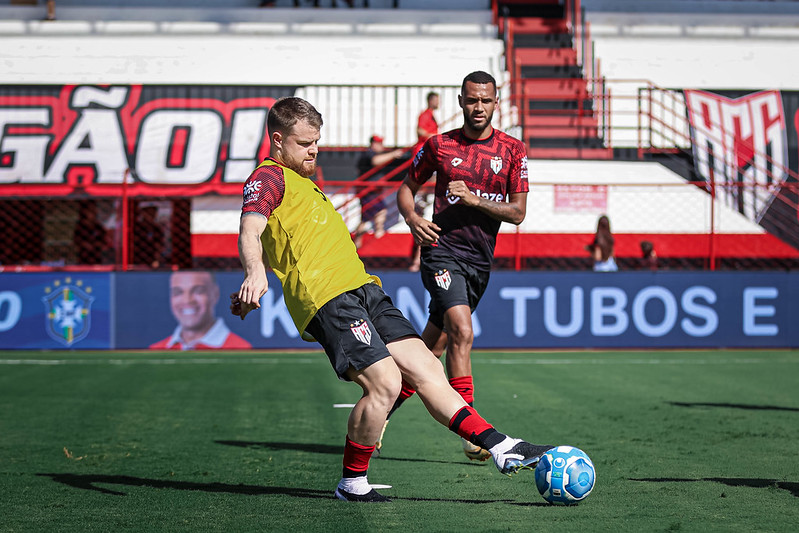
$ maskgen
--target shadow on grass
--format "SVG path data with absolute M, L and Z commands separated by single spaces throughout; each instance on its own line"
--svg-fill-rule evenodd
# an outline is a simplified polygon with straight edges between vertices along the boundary
M 257 449 L 300 451 L 315 453 L 339 455 L 343 455 L 344 451 L 344 446 L 316 444 L 285 442 L 262 442 L 231 440 L 215 440 L 214 443 L 230 446 Z M 380 455 L 379 460 L 384 461 L 418 462 L 429 463 L 452 464 L 469 464 L 480 467 L 481 463 L 456 461 L 447 461 L 418 458 L 389 457 L 385 455 Z
M 275 496 L 287 496 L 314 499 L 334 499 L 333 490 L 321 490 L 287 487 L 274 487 L 254 485 L 215 483 L 202 483 L 182 481 L 154 479 L 120 475 L 53 473 L 40 473 L 36 476 L 49 477 L 54 481 L 75 488 L 100 492 L 104 494 L 119 496 L 126 496 L 125 492 L 101 487 L 97 484 L 130 487 L 140 487 L 160 489 L 167 489 L 248 495 Z M 400 501 L 435 502 L 477 504 L 493 504 L 497 503 L 527 506 L 549 505 L 544 503 L 533 503 L 519 502 L 507 499 L 465 499 L 392 497 L 393 500 Z
M 750 410 L 766 410 L 799 412 L 799 408 L 777 406 L 763 405 L 740 404 L 724 403 L 682 402 L 666 402 L 671 405 L 681 407 L 715 407 L 739 409 Z
M 630 478 L 631 481 L 661 483 L 674 482 L 679 483 L 690 482 L 707 481 L 721 483 L 729 486 L 736 487 L 769 488 L 776 488 L 786 490 L 792 493 L 794 497 L 799 497 L 799 483 L 793 482 L 786 482 L 770 479 L 748 478 L 727 478 L 714 477 L 710 478 L 700 478 L 696 479 L 682 478 Z
M 203 483 L 180 481 L 143 478 L 122 475 L 78 474 L 63 473 L 59 474 L 42 473 L 36 475 L 50 478 L 57 482 L 76 488 L 96 491 L 107 494 L 124 496 L 126 493 L 97 486 L 97 484 L 112 485 L 118 485 L 130 487 L 144 487 L 161 489 L 165 488 L 179 490 L 251 495 L 285 495 L 306 498 L 332 498 L 332 491 L 325 491 L 299 488 L 281 487 L 272 487 L 253 485 L 217 483 Z

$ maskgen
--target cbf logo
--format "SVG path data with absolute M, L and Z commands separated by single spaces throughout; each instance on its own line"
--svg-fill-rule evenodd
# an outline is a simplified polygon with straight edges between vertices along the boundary
M 434 280 L 439 287 L 447 291 L 451 283 L 451 274 L 447 269 L 443 269 L 438 271 L 434 276 Z
M 350 328 L 356 339 L 365 344 L 369 345 L 371 340 L 372 334 L 368 324 L 365 320 L 360 320 L 360 319 L 350 324 Z
M 79 280 L 73 283 L 72 279 L 68 277 L 63 280 L 56 280 L 51 287 L 45 287 L 45 295 L 42 299 L 46 308 L 46 331 L 50 337 L 66 346 L 70 346 L 86 337 L 90 329 L 90 309 L 94 298 L 89 295 L 92 287 L 83 287 L 83 282 Z

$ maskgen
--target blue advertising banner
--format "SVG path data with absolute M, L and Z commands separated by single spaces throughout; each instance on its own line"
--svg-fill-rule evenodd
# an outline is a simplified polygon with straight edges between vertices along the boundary
M 795 325 L 799 310 L 799 272 L 674 272 L 494 272 L 485 295 L 473 316 L 476 348 L 546 349 L 551 348 L 799 348 L 799 329 Z M 237 291 L 243 278 L 240 272 L 185 271 L 170 273 L 63 274 L 0 274 L 0 344 L 1 348 L 50 349 L 273 349 L 318 348 L 318 344 L 301 341 L 286 308 L 279 282 L 271 273 L 268 277 L 270 289 L 262 299 L 261 306 L 243 321 L 229 313 L 229 294 Z M 386 292 L 420 332 L 426 323 L 428 297 L 417 274 L 405 272 L 379 272 Z
M 799 328 L 794 327 L 799 309 L 799 276 L 795 273 L 685 272 L 630 272 L 608 273 L 578 272 L 493 272 L 486 292 L 473 316 L 475 348 L 634 348 L 729 347 L 799 347 Z M 426 320 L 427 298 L 416 274 L 383 274 L 384 285 L 396 304 L 421 332 Z
M 0 347 L 5 349 L 111 349 L 111 322 L 110 273 L 60 273 L 3 273 L 0 277 Z
M 319 345 L 301 340 L 283 301 L 280 283 L 272 273 L 268 275 L 269 290 L 261 301 L 262 308 L 253 312 L 243 320 L 232 315 L 229 310 L 230 294 L 238 291 L 244 276 L 239 272 L 178 271 L 173 273 L 141 272 L 116 274 L 115 292 L 117 301 L 116 312 L 115 347 L 125 349 L 236 349 L 259 348 L 315 348 Z

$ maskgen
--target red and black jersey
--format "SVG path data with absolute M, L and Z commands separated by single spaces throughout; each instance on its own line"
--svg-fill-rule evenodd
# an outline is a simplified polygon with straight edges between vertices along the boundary
M 246 182 L 243 189 L 243 213 L 255 212 L 263 215 L 268 218 L 271 214 L 282 202 L 285 191 L 285 180 L 282 167 L 277 165 L 258 166 L 252 173 Z
M 495 129 L 489 138 L 482 140 L 474 140 L 467 137 L 458 129 L 429 138 L 415 158 L 409 172 L 409 178 L 422 185 L 436 172 L 435 202 L 433 220 L 441 229 L 438 246 L 458 257 L 471 262 L 480 268 L 491 269 L 497 235 L 501 222 L 477 209 L 464 206 L 459 202 L 459 198 L 449 195 L 449 182 L 463 180 L 474 194 L 493 201 L 506 202 L 510 194 L 528 192 L 527 155 L 523 142 Z

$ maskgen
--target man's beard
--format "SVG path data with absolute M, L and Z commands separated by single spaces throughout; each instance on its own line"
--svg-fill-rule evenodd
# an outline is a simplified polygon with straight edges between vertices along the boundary
M 300 160 L 291 162 L 285 166 L 292 170 L 301 176 L 307 178 L 309 178 L 315 174 L 316 168 L 316 163 L 315 159 L 309 170 L 309 168 L 305 165 L 305 160 Z
M 464 114 L 464 119 L 465 123 L 469 129 L 480 132 L 484 131 L 491 125 L 493 118 L 493 113 L 485 115 L 485 122 L 479 127 L 471 116 L 472 115 Z

